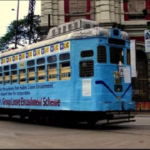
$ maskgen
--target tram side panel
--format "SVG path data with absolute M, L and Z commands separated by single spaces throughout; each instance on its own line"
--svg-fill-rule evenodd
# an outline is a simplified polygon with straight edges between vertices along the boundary
M 72 77 L 66 77 L 66 76 L 62 78 L 60 75 L 60 64 L 63 62 L 58 61 L 57 64 L 57 70 L 59 70 L 57 73 L 57 81 L 47 81 L 40 83 L 36 82 L 31 84 L 25 83 L 27 84 L 14 84 L 0 85 L 0 107 L 3 108 L 25 109 L 44 110 L 69 110 L 71 109 L 72 93 Z M 70 63 L 70 68 L 71 70 L 71 60 L 66 61 Z M 25 64 L 25 68 L 28 69 L 26 63 Z M 19 62 L 18 65 L 18 70 L 20 69 L 19 66 Z M 57 54 L 58 59 L 60 54 Z M 46 62 L 44 66 L 48 65 Z M 45 61 L 47 57 L 46 55 L 45 59 Z

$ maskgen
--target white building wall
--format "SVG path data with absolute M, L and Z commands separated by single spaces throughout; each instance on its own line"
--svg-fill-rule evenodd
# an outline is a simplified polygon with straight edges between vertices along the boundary
M 50 22 L 51 26 L 56 26 L 56 25 L 64 23 L 64 1 L 60 0 L 62 1 L 58 0 L 51 0 L 47 1 L 42 1 L 41 6 L 41 26 L 48 26 L 48 14 L 50 14 Z
M 145 25 L 147 21 L 148 20 L 142 20 L 124 21 L 124 15 L 125 13 L 123 9 L 123 0 L 121 0 L 118 4 L 118 1 L 114 0 L 91 0 L 91 19 L 95 20 L 100 23 L 103 23 L 104 25 L 103 27 L 109 28 L 110 26 L 104 24 L 110 24 L 114 22 L 125 25 L 126 26 L 126 30 L 129 34 L 131 36 L 143 36 L 143 32 L 144 28 L 137 29 L 136 27 L 133 29 L 128 28 L 128 26 L 133 25 Z M 45 0 L 41 1 L 41 26 L 48 26 L 48 14 L 50 14 L 50 19 L 51 26 L 56 26 L 65 22 L 64 2 L 64 0 L 50 0 L 44 1 Z
M 110 1 L 106 0 L 91 0 L 91 19 L 95 20 L 101 23 L 105 23 L 118 21 L 118 8 L 115 7 L 118 7 L 118 3 L 113 0 Z M 52 15 L 51 16 L 51 25 L 56 25 L 61 24 L 65 22 L 64 4 L 64 0 L 51 0 L 47 1 L 42 1 L 41 4 L 41 26 L 48 26 L 48 14 Z

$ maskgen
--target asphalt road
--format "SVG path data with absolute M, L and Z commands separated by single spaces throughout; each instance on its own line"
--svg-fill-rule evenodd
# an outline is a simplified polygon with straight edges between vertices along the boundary
M 5 117 L 0 117 L 0 148 L 5 149 L 9 148 L 16 149 L 31 148 L 40 149 L 55 148 L 53 149 L 60 148 L 70 149 L 73 148 L 150 148 L 150 115 L 143 115 L 135 117 L 136 122 L 120 124 L 118 125 L 105 126 L 101 126 L 99 122 L 96 125 L 94 129 L 89 129 L 86 123 L 82 123 L 75 125 L 63 125 L 57 124 L 53 125 L 49 124 L 40 124 L 40 125 L 28 123 L 27 121 L 20 121 L 17 117 L 10 121 Z

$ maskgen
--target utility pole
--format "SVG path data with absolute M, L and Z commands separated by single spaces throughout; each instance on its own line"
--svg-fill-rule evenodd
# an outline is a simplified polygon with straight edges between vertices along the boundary
M 18 0 L 17 11 L 16 23 L 15 27 L 16 25 L 16 29 L 14 30 L 16 30 L 15 35 L 15 50 L 17 47 L 17 37 L 18 27 L 18 23 L 19 11 L 19 1 L 21 0 Z
M 51 27 L 50 18 L 50 14 L 48 14 L 48 26 L 49 30 Z
M 28 18 L 28 23 L 30 24 L 30 28 L 29 39 L 29 44 L 31 44 L 32 33 L 33 21 L 34 12 L 36 0 L 29 0 L 29 5 Z

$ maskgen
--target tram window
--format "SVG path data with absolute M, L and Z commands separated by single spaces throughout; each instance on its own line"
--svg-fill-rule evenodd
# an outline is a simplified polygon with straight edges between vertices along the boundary
M 2 72 L 2 67 L 0 67 L 0 72 Z
M 26 71 L 25 69 L 21 69 L 23 70 L 19 70 L 19 83 L 21 84 L 25 84 L 26 82 L 26 73 L 25 75 Z
M 45 66 L 40 66 L 38 67 L 37 68 L 37 82 L 45 82 Z
M 12 64 L 11 67 L 11 69 L 16 69 L 17 68 L 17 64 Z
M 17 78 L 18 80 L 17 75 L 17 71 L 11 71 L 11 80 L 12 84 L 15 83 L 17 83 Z
M 100 63 L 106 63 L 107 61 L 106 51 L 106 47 L 104 46 L 98 46 L 97 51 L 97 61 Z
M 48 64 L 49 63 L 56 62 L 57 60 L 57 59 L 56 55 L 52 56 L 49 56 L 47 59 Z
M 24 74 L 26 72 L 24 68 L 23 70 L 20 70 L 20 74 Z
M 65 60 L 69 60 L 70 58 L 70 54 L 68 53 L 64 53 L 66 54 L 60 54 L 59 58 L 61 61 Z
M 0 77 L 0 84 L 4 83 L 1 81 L 3 81 L 2 74 L 1 72 Z
M 71 75 L 70 72 L 70 62 L 62 62 L 64 63 L 60 63 L 60 80 L 69 80 Z
M 35 81 L 35 68 L 34 67 L 32 68 L 28 68 L 28 83 L 34 83 Z
M 35 65 L 35 61 L 33 60 L 31 60 L 27 62 L 27 66 L 29 67 L 30 66 L 34 66 Z
M 5 84 L 9 83 L 10 77 L 9 76 L 9 72 L 5 72 L 4 75 L 4 82 Z
M 48 81 L 56 81 L 57 79 L 57 64 L 52 64 L 48 65 Z
M 93 50 L 88 50 L 86 51 L 82 51 L 81 53 L 81 57 L 92 57 L 93 55 Z
M 45 58 L 39 58 L 41 59 L 37 59 L 37 64 L 39 65 L 40 64 L 44 64 L 45 62 Z
M 79 72 L 80 76 L 81 77 L 90 77 L 94 76 L 94 65 L 93 61 L 81 61 L 80 64 L 80 74 Z
M 129 66 L 131 62 L 130 61 L 130 51 L 131 50 L 127 49 L 127 63 Z
M 110 48 L 110 62 L 113 64 L 118 64 L 120 60 L 123 64 L 124 63 L 123 60 L 123 55 L 122 57 L 123 50 L 121 48 L 111 47 Z
M 13 80 L 12 78 L 12 84 L 17 83 L 17 80 Z
M 9 66 L 7 65 L 8 66 L 4 66 L 4 71 L 5 71 L 9 70 Z
M 109 38 L 108 41 L 109 44 L 112 44 L 125 46 L 125 40 L 119 39 Z
M 50 66 L 49 64 L 49 69 L 57 69 L 57 65 L 55 64 L 51 64 Z
M 17 71 L 12 71 L 11 74 L 13 75 L 17 75 Z
M 45 66 L 40 66 L 39 68 L 38 66 L 38 71 L 42 71 L 45 70 Z

